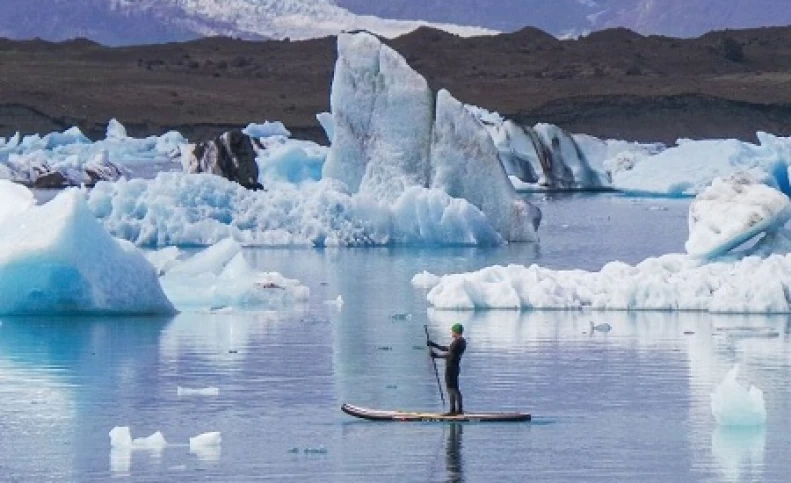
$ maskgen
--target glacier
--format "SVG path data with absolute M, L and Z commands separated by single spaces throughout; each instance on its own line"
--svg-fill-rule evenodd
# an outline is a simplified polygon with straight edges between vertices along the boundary
M 691 230 L 687 254 L 670 254 L 649 258 L 634 266 L 618 261 L 607 263 L 598 273 L 579 270 L 554 270 L 536 265 L 490 266 L 474 272 L 451 274 L 436 278 L 425 272 L 414 277 L 413 284 L 433 284 L 427 295 L 428 302 L 436 309 L 453 310 L 508 309 L 514 310 L 555 309 L 702 311 L 724 313 L 791 313 L 791 235 L 783 225 L 788 218 L 789 200 L 785 194 L 758 182 L 748 174 L 738 174 L 726 179 L 716 179 L 711 188 L 700 194 L 690 208 Z M 738 246 L 753 238 L 758 241 L 737 250 Z
M 173 314 L 175 310 L 160 286 L 155 269 L 131 243 L 113 238 L 107 233 L 88 208 L 81 190 L 71 189 L 63 192 L 44 205 L 29 207 L 0 221 L 0 315 L 78 314 Z

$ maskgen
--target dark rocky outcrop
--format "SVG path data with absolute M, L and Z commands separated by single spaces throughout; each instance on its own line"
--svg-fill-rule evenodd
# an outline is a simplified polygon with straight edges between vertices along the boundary
M 258 181 L 258 166 L 256 162 L 256 149 L 262 149 L 256 140 L 237 129 L 225 132 L 213 140 L 198 143 L 194 148 L 188 161 L 184 166 L 188 173 L 210 173 L 224 177 L 239 184 L 248 189 L 256 190 L 264 188 Z

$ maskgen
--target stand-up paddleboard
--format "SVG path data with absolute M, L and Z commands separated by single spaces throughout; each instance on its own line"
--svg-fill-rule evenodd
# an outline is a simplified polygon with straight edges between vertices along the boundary
M 442 413 L 394 411 L 369 409 L 355 406 L 348 404 L 343 404 L 340 409 L 347 414 L 359 418 L 376 421 L 398 421 L 402 422 L 421 421 L 475 422 L 522 422 L 531 420 L 531 415 L 527 413 L 466 413 L 459 415 L 445 415 Z

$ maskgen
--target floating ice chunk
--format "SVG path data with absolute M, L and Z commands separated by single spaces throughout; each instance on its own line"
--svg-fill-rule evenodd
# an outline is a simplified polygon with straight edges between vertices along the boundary
M 137 248 L 125 241 L 114 239 L 100 225 L 85 204 L 83 193 L 74 188 L 61 193 L 49 202 L 5 219 L 0 226 L 0 313 L 7 314 L 115 313 L 136 314 L 172 314 L 174 308 L 163 292 L 154 269 Z
M 242 248 L 237 242 L 227 239 L 218 243 L 170 269 L 161 279 L 162 287 L 177 307 L 195 309 L 226 307 L 257 309 L 264 308 L 273 309 L 305 302 L 309 297 L 309 289 L 295 280 L 286 278 L 275 272 L 259 272 L 250 267 L 241 252 Z
M 267 121 L 260 124 L 252 123 L 248 124 L 247 127 L 242 130 L 243 133 L 254 138 L 265 138 L 273 136 L 282 136 L 289 137 L 291 134 L 286 128 L 282 122 L 278 121 L 271 122 Z
M 724 379 L 711 395 L 711 404 L 713 416 L 720 426 L 760 426 L 765 424 L 767 416 L 763 394 L 761 390 L 752 385 L 748 388 L 744 387 L 737 381 L 739 366 L 735 365 L 727 374 Z
M 413 276 L 411 282 L 414 287 L 425 289 L 429 289 L 437 285 L 440 281 L 440 277 L 429 272 L 424 270 L 424 271 L 420 273 Z
M 791 292 L 791 255 L 771 255 L 764 259 L 753 256 L 707 263 L 677 253 L 655 258 L 650 258 L 634 266 L 619 262 L 612 262 L 604 266 L 600 272 L 590 272 L 579 270 L 553 270 L 534 265 L 528 267 L 516 265 L 488 267 L 475 272 L 446 275 L 427 293 L 427 299 L 435 308 L 449 310 L 514 309 L 576 309 L 621 310 L 689 310 L 728 313 L 791 313 L 787 294 Z
M 132 439 L 131 432 L 129 427 L 114 427 L 109 433 L 111 446 L 115 448 L 126 448 L 135 450 L 142 449 L 158 450 L 167 446 L 168 444 L 161 432 L 158 431 L 147 437 Z
M 197 388 L 188 388 L 177 386 L 177 394 L 179 397 L 184 396 L 219 396 L 219 388 L 215 387 Z
M 343 296 L 339 295 L 336 299 L 332 300 L 324 301 L 329 305 L 333 305 L 339 310 L 341 310 L 344 304 Z
M 695 195 L 701 192 L 717 177 L 725 177 L 737 172 L 750 170 L 760 172 L 774 178 L 779 187 L 785 192 L 789 192 L 787 167 L 791 158 L 791 141 L 786 138 L 781 138 L 761 132 L 756 134 L 760 144 L 756 145 L 732 139 L 724 140 L 679 140 L 677 145 L 654 155 L 642 156 L 627 169 L 613 171 L 613 186 L 623 191 L 640 194 Z
M 215 446 L 221 444 L 222 440 L 221 433 L 219 432 L 206 432 L 198 435 L 194 437 L 189 438 L 189 444 L 191 449 L 200 447 L 211 446 Z
M 784 225 L 791 215 L 791 201 L 786 195 L 775 189 L 760 183 L 748 173 L 738 173 L 724 179 L 720 178 L 714 179 L 711 185 L 696 197 L 689 210 L 689 238 L 685 245 L 687 251 L 690 255 L 698 257 L 713 257 L 727 252 L 760 233 L 776 231 Z
M 34 206 L 36 202 L 33 193 L 27 188 L 21 185 L 2 179 L 0 179 L 0 226 L 5 219 L 23 212 Z
M 190 453 L 195 454 L 201 461 L 210 462 L 214 462 L 219 461 L 221 453 L 221 448 L 222 438 L 220 432 L 208 432 L 190 438 L 189 443 Z

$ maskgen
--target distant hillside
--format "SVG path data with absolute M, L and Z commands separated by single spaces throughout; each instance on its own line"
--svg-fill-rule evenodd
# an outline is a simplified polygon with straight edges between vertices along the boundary
M 791 127 L 791 27 L 710 33 L 698 39 L 643 37 L 626 29 L 605 30 L 578 40 L 561 41 L 534 28 L 492 37 L 462 38 L 426 27 L 388 42 L 427 78 L 432 88 L 448 88 L 458 99 L 531 122 L 552 122 L 575 132 L 625 139 L 672 142 L 678 137 L 735 137 L 752 140 L 757 129 L 787 135 Z M 329 109 L 329 93 L 335 56 L 335 38 L 297 42 L 277 41 L 254 42 L 217 38 L 174 44 L 109 48 L 84 40 L 56 44 L 40 41 L 0 41 L 0 134 L 7 135 L 18 129 L 28 132 L 47 132 L 77 124 L 92 136 L 101 136 L 107 121 L 114 116 L 126 124 L 132 134 L 160 133 L 173 127 L 195 139 L 208 136 L 222 129 L 254 121 L 281 120 L 297 135 L 322 140 L 323 136 L 314 114 Z

